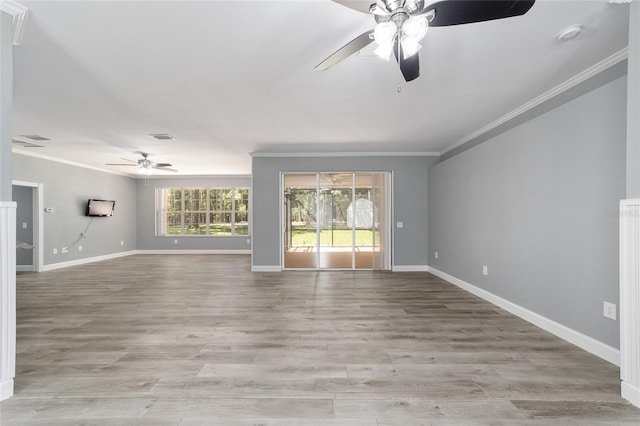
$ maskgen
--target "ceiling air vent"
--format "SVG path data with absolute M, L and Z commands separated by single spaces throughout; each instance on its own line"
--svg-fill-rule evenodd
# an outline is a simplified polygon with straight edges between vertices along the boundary
M 16 139 L 12 139 L 12 143 L 15 144 L 21 145 L 24 148 L 36 148 L 43 147 L 43 145 L 40 145 L 32 143 L 25 141 L 21 141 Z
M 176 138 L 169 134 L 151 134 L 149 135 L 158 140 L 176 140 L 174 139 Z
M 20 136 L 36 141 L 48 141 L 52 139 L 45 137 L 38 135 L 20 135 Z

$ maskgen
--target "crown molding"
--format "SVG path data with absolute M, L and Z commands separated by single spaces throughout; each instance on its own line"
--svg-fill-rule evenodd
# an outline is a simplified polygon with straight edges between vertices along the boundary
M 442 150 L 440 154 L 444 154 L 458 147 L 467 143 L 530 110 L 538 106 L 552 98 L 570 89 L 628 58 L 628 48 L 626 47 L 574 76 L 557 86 L 515 109 L 503 116 L 461 139 Z
M 25 7 L 14 1 L 10 0 L 0 0 L 0 11 L 8 14 L 13 17 L 13 45 L 19 45 L 21 40 L 24 29 L 28 8 Z
M 73 166 L 97 171 L 126 177 L 130 178 L 135 177 L 124 173 L 121 173 L 110 170 L 88 165 L 71 161 L 58 158 L 47 155 L 21 149 L 17 148 L 13 148 L 11 152 L 27 156 L 55 162 Z
M 440 152 L 299 152 L 285 153 L 263 152 L 253 152 L 248 154 L 254 158 L 267 158 L 290 157 L 377 157 L 400 156 L 409 156 L 413 157 L 418 156 L 440 156 Z
M 173 180 L 178 179 L 251 179 L 251 174 L 223 174 L 219 175 L 215 174 L 209 175 L 143 175 L 129 176 L 138 179 L 147 179 L 151 180 L 158 179 L 169 179 Z

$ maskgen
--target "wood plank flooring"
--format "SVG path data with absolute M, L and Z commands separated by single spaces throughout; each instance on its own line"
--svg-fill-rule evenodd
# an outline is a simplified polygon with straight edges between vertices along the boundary
M 0 404 L 1 425 L 306 425 L 530 425 L 639 425 L 640 411 L 619 398 L 619 369 L 429 274 L 362 271 L 318 272 L 250 273 L 250 257 L 227 255 L 139 255 L 43 273 L 18 274 L 18 341 L 16 396 Z

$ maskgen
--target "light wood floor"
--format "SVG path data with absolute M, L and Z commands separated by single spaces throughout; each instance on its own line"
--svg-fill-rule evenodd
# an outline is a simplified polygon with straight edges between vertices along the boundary
M 378 425 L 523 425 L 639 424 L 640 411 L 619 398 L 619 369 L 427 273 L 388 273 L 371 271 L 250 273 L 249 256 L 195 255 L 141 255 L 37 274 L 18 274 L 18 342 L 16 396 L 1 403 L 0 424 L 34 425 L 89 424 L 110 425 Z
M 352 269 L 352 251 L 347 251 L 343 252 L 337 251 L 321 251 L 320 258 L 320 269 Z M 284 252 L 284 262 L 285 268 L 304 268 L 315 269 L 317 266 L 317 254 L 314 250 L 306 251 L 299 251 L 293 250 Z M 355 256 L 355 269 L 373 269 L 373 251 L 364 251 L 362 252 L 356 251 Z

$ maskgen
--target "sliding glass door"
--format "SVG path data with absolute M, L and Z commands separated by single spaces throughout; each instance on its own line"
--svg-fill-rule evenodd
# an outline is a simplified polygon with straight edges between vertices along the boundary
M 283 227 L 284 269 L 390 269 L 390 254 L 387 248 L 389 239 L 390 226 L 386 219 L 389 217 L 390 205 L 389 189 L 390 185 L 390 172 L 365 173 L 345 172 L 347 173 L 323 173 L 305 174 L 299 173 L 283 174 Z

